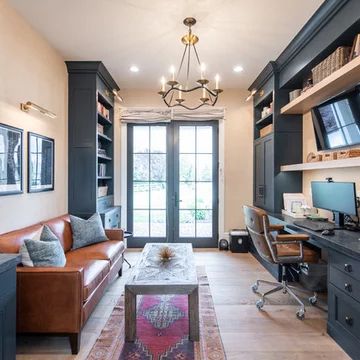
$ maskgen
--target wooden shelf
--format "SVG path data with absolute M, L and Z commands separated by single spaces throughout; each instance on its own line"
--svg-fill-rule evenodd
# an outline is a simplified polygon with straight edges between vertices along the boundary
M 103 134 L 99 133 L 98 132 L 98 137 L 103 140 L 108 142 L 112 142 L 112 139 L 109 137 Z
M 102 124 L 103 125 L 112 125 L 112 123 L 109 119 L 105 118 L 102 114 L 98 113 L 98 123 Z
M 272 121 L 273 113 L 271 113 L 267 115 L 260 119 L 261 120 L 256 121 L 256 126 L 261 127 L 263 127 L 272 123 Z
M 103 155 L 99 154 L 97 155 L 99 159 L 108 160 L 106 161 L 111 161 L 112 159 L 113 158 Z
M 356 158 L 351 158 L 334 160 L 305 163 L 300 164 L 286 165 L 281 166 L 281 171 L 285 172 L 294 171 L 318 170 L 323 169 L 341 168 L 354 167 L 360 167 L 360 157 Z
M 280 109 L 282 114 L 304 114 L 316 106 L 359 83 L 360 79 L 360 55 L 321 81 L 292 101 Z

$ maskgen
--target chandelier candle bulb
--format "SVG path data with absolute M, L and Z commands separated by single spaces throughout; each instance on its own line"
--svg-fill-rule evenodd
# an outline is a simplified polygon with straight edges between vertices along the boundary
M 173 66 L 171 66 L 170 71 L 172 75 L 172 81 L 175 81 L 175 67 Z
M 166 82 L 165 77 L 162 77 L 161 80 L 161 91 L 164 92 L 165 92 L 165 84 Z
M 206 98 L 206 91 L 204 86 L 202 92 L 202 97 L 205 98 Z
M 206 66 L 203 62 L 200 67 L 201 78 L 203 81 L 204 77 L 205 71 L 206 70 Z
M 219 74 L 216 74 L 215 79 L 216 84 L 215 87 L 216 90 L 219 89 L 219 81 L 220 79 Z

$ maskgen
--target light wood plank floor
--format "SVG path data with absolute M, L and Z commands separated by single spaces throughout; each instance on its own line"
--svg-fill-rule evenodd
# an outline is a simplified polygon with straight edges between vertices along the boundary
M 304 321 L 297 320 L 295 315 L 296 305 L 285 295 L 276 293 L 260 313 L 255 306 L 256 296 L 249 288 L 256 278 L 274 280 L 268 272 L 249 254 L 234 254 L 230 252 L 223 252 L 213 249 L 195 250 L 195 255 L 198 265 L 204 265 L 208 276 L 223 341 L 228 360 L 314 360 L 318 359 L 335 360 L 351 359 L 341 349 L 326 333 L 326 312 L 318 307 L 307 307 L 306 317 Z M 71 355 L 67 338 L 55 337 L 42 337 L 23 336 L 18 339 L 18 351 L 17 359 L 24 360 L 80 360 L 85 359 L 107 320 L 123 289 L 127 277 L 129 273 L 126 263 L 123 277 L 116 279 L 109 288 L 84 327 L 82 337 L 81 352 L 76 356 Z M 128 250 L 127 258 L 131 263 L 135 263 L 139 255 L 139 250 Z M 320 302 L 319 307 L 324 308 L 325 304 Z

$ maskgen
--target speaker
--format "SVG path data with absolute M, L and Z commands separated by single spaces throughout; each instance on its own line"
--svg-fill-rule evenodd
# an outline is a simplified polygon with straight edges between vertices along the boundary
M 229 248 L 229 244 L 227 240 L 225 239 L 220 239 L 218 244 L 219 250 L 228 250 Z

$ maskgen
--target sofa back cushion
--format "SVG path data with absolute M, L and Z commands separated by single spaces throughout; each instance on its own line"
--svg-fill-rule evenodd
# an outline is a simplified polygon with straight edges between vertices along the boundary
M 57 237 L 60 241 L 65 253 L 71 250 L 73 242 L 72 236 L 72 232 L 70 224 L 70 220 L 69 215 L 63 215 L 49 220 L 42 223 L 43 225 L 47 225 L 50 229 Z
M 42 224 L 38 224 L 21 229 L 0 235 L 0 253 L 18 253 L 20 248 L 23 244 L 25 239 L 32 239 L 36 237 L 39 232 L 42 228 Z

